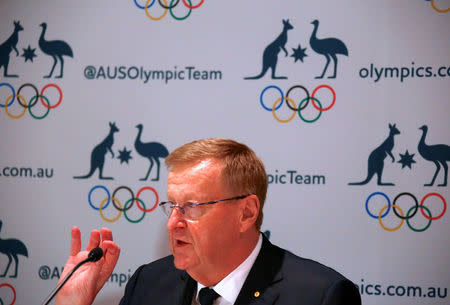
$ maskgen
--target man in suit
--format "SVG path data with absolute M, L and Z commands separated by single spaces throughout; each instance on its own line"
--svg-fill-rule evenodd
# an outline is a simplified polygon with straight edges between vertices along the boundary
M 332 269 L 311 260 L 301 258 L 270 243 L 260 232 L 263 215 L 262 210 L 267 192 L 267 176 L 262 162 L 247 146 L 228 139 L 205 139 L 186 144 L 173 151 L 166 159 L 166 164 L 170 169 L 168 180 L 168 201 L 159 203 L 169 217 L 167 225 L 172 255 L 140 267 L 127 284 L 121 305 L 235 305 L 253 304 L 257 305 L 342 304 L 361 304 L 358 290 L 354 284 Z M 93 231 L 86 251 L 81 251 L 80 232 L 76 227 L 72 231 L 71 255 L 63 271 L 67 272 L 78 262 L 86 257 L 88 251 L 100 245 L 106 253 L 99 262 L 87 264 L 70 280 L 57 297 L 56 304 L 86 305 L 91 303 L 112 272 L 120 251 L 119 247 L 113 242 L 110 230 Z

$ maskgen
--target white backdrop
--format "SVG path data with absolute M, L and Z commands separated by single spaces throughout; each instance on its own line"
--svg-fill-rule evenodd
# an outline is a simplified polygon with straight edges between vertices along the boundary
M 445 210 L 450 196 L 445 170 L 449 158 L 449 85 L 450 69 L 448 0 L 380 1 L 210 1 L 190 0 L 194 8 L 185 20 L 176 20 L 168 9 L 161 20 L 150 20 L 165 13 L 158 2 L 140 0 L 88 1 L 0 1 L 0 157 L 0 299 L 3 304 L 31 304 L 41 302 L 55 285 L 68 254 L 71 226 L 80 226 L 85 244 L 90 230 L 108 226 L 123 251 L 112 277 L 95 301 L 95 305 L 118 304 L 126 281 L 139 265 L 169 254 L 164 217 L 160 210 L 141 212 L 135 204 L 123 215 L 107 200 L 119 186 L 129 187 L 142 201 L 150 211 L 157 199 L 165 200 L 167 170 L 162 164 L 158 181 L 156 163 L 144 182 L 150 163 L 148 157 L 162 152 L 148 149 L 146 157 L 136 152 L 137 124 L 142 124 L 141 143 L 157 142 L 169 151 L 191 140 L 208 137 L 226 137 L 242 141 L 252 147 L 265 163 L 270 183 L 262 231 L 269 231 L 271 241 L 296 253 L 331 266 L 358 284 L 364 304 L 448 304 L 450 284 L 450 263 L 449 212 Z M 395 185 L 378 185 L 376 174 L 363 185 L 348 185 L 365 180 L 369 166 L 381 174 L 381 182 Z M 273 79 L 271 68 L 260 79 L 248 80 L 243 78 L 259 75 L 264 64 L 276 67 L 275 74 L 287 79 Z M 181 1 L 171 10 L 174 16 L 186 16 L 188 1 Z M 302 85 L 316 100 L 304 100 L 300 114 L 286 107 L 296 108 L 306 96 L 302 89 Z M 116 193 L 122 207 L 131 197 L 123 187 Z M 404 193 L 396 201 L 398 215 L 410 213 L 408 220 L 401 221 L 391 206 L 397 195 Z M 18 269 L 16 278 L 14 257 L 8 269 L 9 255 L 18 254 Z M 89 173 L 92 156 L 95 172 L 88 178 L 76 179 Z M 288 101 L 274 103 L 291 88 Z M 112 127 L 117 128 L 112 141 L 105 140 Z M 428 187 L 436 171 L 435 161 L 441 167 L 433 184 Z M 324 71 L 327 55 L 331 60 L 323 78 L 317 78 Z M 337 59 L 336 78 L 329 78 L 334 73 L 334 55 Z M 113 180 L 99 179 L 99 166 L 105 176 Z M 415 198 L 425 208 L 413 208 Z M 427 125 L 425 143 L 420 142 L 423 131 Z M 105 198 L 102 217 L 98 209 Z M 105 221 L 118 215 L 116 222 Z

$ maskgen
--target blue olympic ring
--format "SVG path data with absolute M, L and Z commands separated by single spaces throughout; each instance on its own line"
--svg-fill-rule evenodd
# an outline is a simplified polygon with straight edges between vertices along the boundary
M 270 108 L 266 107 L 263 101 L 263 96 L 264 94 L 267 90 L 272 88 L 278 90 L 280 93 L 281 97 L 281 101 L 277 107 L 275 107 L 275 110 L 278 110 L 282 105 L 284 101 L 284 94 L 282 90 L 277 86 L 273 85 L 269 86 L 268 86 L 261 92 L 260 97 L 260 102 L 262 107 L 268 111 L 272 111 L 272 108 Z
M 145 5 L 143 6 L 142 6 L 139 4 L 138 4 L 137 0 L 134 0 L 135 5 L 139 8 L 141 9 L 145 9 Z M 150 8 L 154 4 L 156 0 L 152 0 L 152 1 L 148 6 L 147 8 Z
M 6 105 L 7 107 L 10 107 L 13 103 L 15 101 L 16 95 L 15 89 L 8 83 L 0 83 L 0 87 L 5 86 L 9 87 L 11 89 L 13 97 L 10 102 Z M 5 106 L 5 105 L 4 105 L 0 103 L 0 107 L 4 108 Z
M 384 218 L 389 212 L 391 208 L 391 202 L 389 198 L 385 193 L 379 192 L 373 192 L 366 200 L 365 206 L 366 210 L 366 211 L 369 215 L 370 216 L 375 219 L 378 219 L 378 215 L 375 215 L 370 212 L 368 206 L 369 201 L 372 197 L 376 195 L 380 195 L 384 197 L 387 201 L 388 203 L 388 207 L 386 211 L 381 217 L 382 218 Z
M 96 185 L 98 186 L 94 186 L 90 191 L 88 195 L 88 201 L 91 207 L 96 210 L 98 211 L 100 210 L 99 206 L 98 208 L 94 206 L 91 200 L 91 196 L 94 190 L 98 188 L 104 189 L 107 195 L 107 199 L 108 197 L 106 204 L 102 207 L 105 208 L 109 205 L 111 197 L 109 190 L 104 186 L 102 185 Z

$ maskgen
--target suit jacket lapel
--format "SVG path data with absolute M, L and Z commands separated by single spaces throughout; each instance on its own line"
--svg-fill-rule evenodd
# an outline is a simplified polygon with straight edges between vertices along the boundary
M 282 263 L 284 258 L 284 254 L 283 250 L 273 245 L 263 236 L 263 243 L 259 254 L 247 277 L 235 303 L 235 305 L 261 304 L 273 304 L 279 294 L 276 283 L 281 281 L 283 277 L 281 270 Z
M 191 305 L 194 292 L 196 288 L 196 281 L 191 278 L 185 271 L 179 271 L 179 280 L 174 283 L 173 291 L 169 292 L 172 296 L 172 300 L 173 300 L 171 304 L 178 305 Z

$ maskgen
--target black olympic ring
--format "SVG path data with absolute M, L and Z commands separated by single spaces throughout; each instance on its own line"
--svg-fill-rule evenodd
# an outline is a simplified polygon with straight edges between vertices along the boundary
M 161 7 L 163 7 L 165 9 L 171 9 L 177 6 L 180 0 L 176 0 L 176 2 L 174 4 L 167 6 L 162 3 L 161 0 L 158 0 L 159 3 Z
M 301 110 L 305 109 L 308 105 L 309 104 L 310 96 L 308 90 L 303 86 L 299 85 L 295 85 L 288 90 L 286 94 L 286 97 L 289 97 L 289 93 L 294 89 L 299 88 L 304 90 L 306 94 L 307 98 L 307 99 L 304 106 L 300 107 L 300 111 Z M 292 107 L 288 101 L 288 99 L 286 99 L 287 105 L 290 109 L 294 111 L 298 111 L 298 108 L 296 108 Z
M 120 189 L 124 189 L 129 191 L 131 195 L 131 204 L 127 207 L 121 208 L 116 205 L 115 200 L 112 200 L 112 202 L 115 208 L 120 211 L 123 212 L 123 211 L 127 211 L 133 206 L 134 202 L 136 199 L 134 195 L 134 193 L 129 187 L 125 186 L 121 186 L 117 188 L 113 191 L 112 198 L 116 198 L 116 194 Z
M 417 213 L 419 206 L 419 204 L 417 198 L 412 194 L 408 192 L 404 192 L 399 194 L 394 199 L 392 207 L 395 214 L 398 217 L 406 220 L 411 218 Z M 414 212 L 410 215 L 402 216 L 398 214 L 397 209 L 396 201 L 403 195 L 409 196 L 410 197 L 414 200 L 415 204 L 414 208 Z
M 21 86 L 20 87 L 18 90 L 17 95 L 20 95 L 21 90 L 25 87 L 32 87 L 34 90 L 36 94 L 33 96 L 35 96 L 39 97 L 39 93 L 38 89 L 34 85 L 30 83 L 26 83 Z M 18 101 L 20 105 L 24 108 L 31 108 L 38 102 L 38 98 L 36 98 L 34 102 L 29 105 L 28 106 L 23 104 L 20 100 L 20 98 L 17 98 Z

